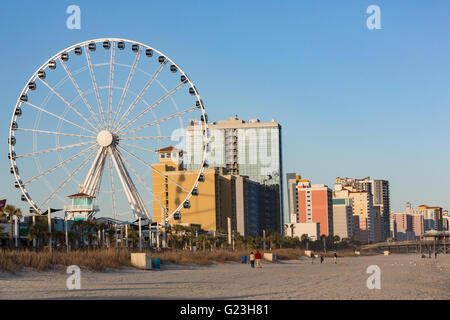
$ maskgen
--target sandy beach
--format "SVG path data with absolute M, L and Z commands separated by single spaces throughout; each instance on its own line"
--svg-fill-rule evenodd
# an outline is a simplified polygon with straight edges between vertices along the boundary
M 0 273 L 0 299 L 7 299 L 231 299 L 419 299 L 450 299 L 450 255 L 441 255 L 436 259 L 422 259 L 416 254 L 394 254 L 389 256 L 374 256 L 339 258 L 336 265 L 330 257 L 321 265 L 317 258 L 313 265 L 309 259 L 283 261 L 275 264 L 263 263 L 262 269 L 253 269 L 248 265 L 236 263 L 215 264 L 209 266 L 161 265 L 161 269 L 145 271 L 128 268 L 103 272 L 81 271 L 81 290 L 68 290 L 66 286 L 67 275 L 64 269 L 53 271 L 39 272 L 31 270 L 24 270 L 14 275 L 4 273 Z M 366 271 L 370 265 L 377 265 L 381 270 L 381 289 L 367 289 L 366 282 L 369 276 Z

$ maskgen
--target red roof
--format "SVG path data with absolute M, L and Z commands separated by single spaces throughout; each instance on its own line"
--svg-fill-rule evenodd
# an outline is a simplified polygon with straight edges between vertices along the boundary
M 82 197 L 95 198 L 95 196 L 89 195 L 85 193 L 78 193 L 76 194 L 70 195 L 67 197 L 71 198 Z
M 155 151 L 158 152 L 164 152 L 181 151 L 181 150 L 176 148 L 172 146 L 168 146 L 170 147 L 163 148 Z

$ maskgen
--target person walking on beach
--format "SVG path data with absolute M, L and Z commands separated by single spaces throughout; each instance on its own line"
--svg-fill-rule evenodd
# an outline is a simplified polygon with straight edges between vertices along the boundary
M 261 254 L 258 250 L 255 255 L 256 263 L 256 267 L 260 268 L 262 267 L 261 264 Z
M 334 261 L 336 265 L 337 263 L 337 254 L 335 251 L 334 256 Z
M 251 267 L 254 268 L 255 266 L 255 256 L 253 252 L 250 253 L 250 258 L 249 256 Z
M 322 254 L 320 256 L 320 261 L 321 265 L 324 260 L 324 258 Z
M 314 264 L 315 257 L 315 253 L 313 252 L 311 255 L 311 264 Z

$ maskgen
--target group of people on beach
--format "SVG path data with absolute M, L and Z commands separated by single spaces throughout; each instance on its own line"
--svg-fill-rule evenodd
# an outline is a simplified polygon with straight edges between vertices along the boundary
M 250 253 L 249 258 L 251 268 L 255 268 L 255 262 L 256 264 L 256 268 L 260 268 L 262 267 L 261 263 L 261 259 L 262 257 L 260 252 L 258 250 L 255 254 L 252 252 Z M 311 263 L 313 264 L 315 259 L 315 255 L 314 252 L 311 256 Z M 320 259 L 320 263 L 323 263 L 324 259 L 324 256 L 321 254 L 319 255 Z M 337 264 L 337 254 L 335 251 L 334 256 L 334 263 Z
M 312 253 L 311 256 L 311 264 L 314 264 L 315 258 L 316 257 L 315 253 Z M 337 256 L 338 258 L 336 251 L 334 254 L 334 263 L 337 264 Z M 320 259 L 320 263 L 323 263 L 324 259 L 324 257 L 321 253 L 319 256 Z
M 258 250 L 255 254 L 252 252 L 251 252 L 249 257 L 250 263 L 252 268 L 255 268 L 255 263 L 256 261 L 256 266 L 257 268 L 261 268 L 261 257 L 262 257 L 260 252 Z

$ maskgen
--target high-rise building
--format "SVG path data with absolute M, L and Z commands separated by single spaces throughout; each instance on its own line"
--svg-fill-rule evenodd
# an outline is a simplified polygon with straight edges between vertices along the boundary
M 299 223 L 320 223 L 320 235 L 332 236 L 334 234 L 333 227 L 333 213 L 332 190 L 323 184 L 311 184 L 309 180 L 300 180 L 297 185 L 298 193 Z
M 276 229 L 277 225 L 272 216 L 268 215 L 266 211 L 273 211 L 278 204 L 276 194 L 269 188 L 244 176 L 227 174 L 226 168 L 210 167 L 203 171 L 204 180 L 198 184 L 198 194 L 192 196 L 189 200 L 189 208 L 182 207 L 180 211 L 181 217 L 177 219 L 173 218 L 169 220 L 169 224 L 189 224 L 200 225 L 202 229 L 209 231 L 221 230 L 226 232 L 229 217 L 231 221 L 231 229 L 237 231 L 243 236 L 262 236 L 262 230 Z M 165 212 L 172 212 L 180 206 L 181 202 L 185 199 L 186 193 L 182 188 L 190 189 L 198 177 L 198 170 L 185 170 L 182 162 L 183 152 L 173 147 L 169 147 L 158 150 L 159 156 L 159 163 L 151 165 L 157 170 L 165 175 L 153 175 L 153 217 L 155 222 L 163 222 L 163 218 L 167 217 Z
M 353 215 L 359 217 L 359 241 L 363 243 L 375 242 L 375 227 L 374 223 L 376 222 L 374 218 L 373 201 L 372 194 L 368 191 L 357 188 L 351 185 L 344 185 L 337 183 L 335 186 L 334 194 L 335 198 L 350 198 L 352 201 L 352 207 Z
M 390 215 L 391 237 L 399 241 L 402 241 L 419 239 L 423 232 L 423 216 L 419 214 L 402 213 L 398 213 L 392 212 Z
M 333 198 L 333 227 L 334 235 L 338 236 L 342 239 L 346 238 L 347 239 L 351 239 L 354 235 L 354 223 L 352 205 L 352 200 L 349 198 Z
M 247 176 L 251 180 L 267 186 L 272 195 L 275 191 L 277 204 L 275 211 L 269 213 L 277 223 L 277 231 L 282 232 L 282 226 L 285 220 L 283 216 L 282 173 L 281 125 L 274 121 L 268 122 L 261 122 L 257 119 L 252 119 L 247 122 L 231 116 L 228 120 L 219 121 L 218 123 L 212 122 L 208 124 L 209 149 L 207 151 L 207 162 L 209 166 L 226 168 L 227 174 Z M 202 140 L 204 127 L 198 122 L 193 120 L 186 130 L 186 152 L 184 160 L 188 170 L 198 169 L 201 164 L 203 148 Z
M 287 173 L 286 176 L 287 185 L 288 199 L 288 204 L 290 223 L 297 223 L 299 222 L 298 213 L 298 197 L 297 184 L 301 178 L 299 174 L 293 173 Z
M 367 191 L 371 193 L 373 197 L 373 206 L 377 212 L 379 212 L 381 224 L 379 227 L 381 228 L 381 237 L 380 241 L 386 240 L 390 233 L 390 200 L 389 181 L 380 179 L 372 179 L 368 177 L 362 179 L 352 178 L 342 178 L 338 177 L 336 180 L 336 184 L 349 185 L 353 186 L 354 188 Z M 376 222 L 379 218 L 375 218 Z M 379 237 L 376 234 L 375 237 Z
M 413 209 L 409 201 L 406 205 L 406 213 L 413 214 L 419 214 L 423 216 L 424 232 L 435 230 L 433 231 L 442 231 L 442 225 L 443 209 L 440 207 L 433 207 L 425 205 L 420 205 L 417 209 Z

